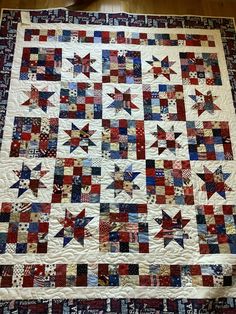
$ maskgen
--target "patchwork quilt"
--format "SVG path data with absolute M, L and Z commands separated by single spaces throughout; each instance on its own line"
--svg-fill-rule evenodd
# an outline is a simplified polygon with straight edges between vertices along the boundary
M 0 47 L 0 104 L 1 126 L 0 201 L 0 313 L 235 313 L 236 309 L 236 109 L 236 39 L 233 19 L 189 17 L 167 17 L 123 14 L 110 14 L 56 10 L 23 12 L 4 10 L 2 16 Z

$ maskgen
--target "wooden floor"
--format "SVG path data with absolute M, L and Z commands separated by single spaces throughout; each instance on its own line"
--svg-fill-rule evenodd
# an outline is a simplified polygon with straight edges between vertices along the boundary
M 108 12 L 121 12 L 121 11 L 137 13 L 173 14 L 182 15 L 186 14 L 193 15 L 199 15 L 227 17 L 232 17 L 236 18 L 236 0 L 163 0 L 78 0 L 75 5 L 76 0 L 0 0 L 0 8 L 9 8 L 32 9 L 64 7 L 70 6 L 70 9 L 79 10 L 99 11 Z

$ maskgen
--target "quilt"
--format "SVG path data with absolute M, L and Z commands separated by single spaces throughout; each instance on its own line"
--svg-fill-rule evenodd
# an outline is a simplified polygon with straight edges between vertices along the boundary
M 3 10 L 0 36 L 0 124 L 1 128 L 0 177 L 0 313 L 190 313 L 236 313 L 236 103 L 236 40 L 234 22 L 231 18 L 174 17 L 117 13 L 72 12 L 62 9 L 26 12 Z

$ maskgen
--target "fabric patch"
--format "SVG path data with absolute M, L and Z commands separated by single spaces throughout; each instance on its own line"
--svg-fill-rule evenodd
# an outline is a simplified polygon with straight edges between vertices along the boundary
M 103 119 L 102 124 L 104 130 L 102 133 L 102 155 L 104 158 L 117 159 L 145 159 L 145 147 L 144 126 L 144 122 L 135 120 L 113 120 Z
M 117 165 L 115 164 L 114 169 L 115 167 L 114 171 L 110 174 L 113 181 L 111 184 L 106 187 L 106 189 L 110 189 L 114 190 L 114 197 L 116 197 L 121 193 L 123 192 L 128 194 L 132 199 L 133 196 L 133 191 L 135 190 L 139 190 L 140 188 L 138 185 L 133 182 L 135 179 L 140 173 L 140 172 L 133 171 L 133 167 L 132 164 L 128 166 L 123 170 Z
M 11 145 L 10 152 L 10 157 L 24 157 L 31 158 L 52 157 L 50 158 L 56 157 L 57 149 L 58 125 L 58 118 L 42 118 L 20 117 L 15 117 L 14 122 L 14 126 Z
M 160 225 L 162 229 L 155 235 L 155 238 L 159 239 L 163 239 L 164 243 L 164 247 L 166 247 L 170 242 L 175 241 L 180 246 L 184 249 L 184 240 L 188 239 L 189 235 L 185 232 L 184 227 L 189 223 L 190 219 L 182 218 L 182 214 L 180 210 L 173 218 L 163 210 L 162 211 L 162 218 L 156 218 L 155 221 Z
M 208 200 L 209 199 L 216 193 L 223 198 L 226 199 L 226 192 L 231 191 L 232 191 L 232 188 L 228 186 L 225 182 L 229 177 L 232 174 L 224 172 L 222 166 L 217 167 L 215 171 L 213 171 L 209 170 L 206 166 L 203 166 L 204 172 L 205 173 L 197 173 L 197 174 L 204 182 L 200 190 L 206 192 L 207 196 Z
M 60 111 L 59 118 L 78 119 L 102 119 L 102 83 L 88 83 L 62 82 L 60 94 Z
M 154 56 L 152 56 L 152 61 L 146 61 L 148 64 L 152 66 L 152 68 L 148 71 L 153 74 L 154 79 L 156 79 L 160 76 L 162 75 L 163 76 L 169 80 L 170 80 L 171 76 L 171 74 L 176 74 L 176 72 L 172 69 L 170 68 L 176 63 L 172 61 L 169 61 L 169 57 L 167 55 L 164 59 L 160 60 Z
M 64 227 L 54 236 L 57 237 L 62 237 L 63 239 L 63 247 L 70 243 L 72 239 L 74 239 L 83 246 L 84 246 L 84 241 L 85 237 L 90 237 L 91 235 L 87 229 L 85 228 L 86 226 L 94 217 L 89 217 L 85 216 L 85 209 L 82 210 L 79 214 L 75 215 L 73 215 L 70 211 L 66 209 L 65 214 L 65 218 L 61 218 L 57 221 Z
M 62 145 L 69 146 L 70 148 L 70 153 L 74 151 L 77 147 L 79 147 L 85 151 L 87 154 L 88 152 L 89 146 L 96 146 L 92 140 L 89 138 L 97 131 L 93 130 L 90 130 L 89 128 L 89 124 L 84 125 L 80 130 L 76 125 L 72 123 L 71 125 L 71 129 L 69 130 L 64 130 L 64 132 L 71 138 Z
M 141 84 L 142 82 L 141 58 L 141 54 L 139 51 L 117 50 L 102 50 L 102 73 L 103 71 L 102 82 L 105 83 L 118 83 L 137 84 Z
M 30 190 L 36 198 L 38 195 L 38 190 L 43 188 L 47 188 L 43 182 L 39 180 L 49 172 L 46 170 L 41 170 L 42 166 L 42 163 L 39 163 L 38 165 L 31 169 L 24 163 L 22 163 L 22 167 L 21 170 L 13 170 L 13 171 L 18 178 L 19 180 L 11 186 L 10 187 L 10 188 L 19 190 L 18 191 L 18 196 L 16 197 L 19 197 L 27 191 Z
M 162 153 L 167 150 L 171 152 L 172 154 L 176 155 L 176 149 L 181 148 L 181 145 L 176 141 L 177 139 L 182 133 L 176 132 L 174 132 L 174 126 L 171 127 L 170 130 L 166 131 L 163 129 L 158 125 L 157 126 L 157 132 L 150 133 L 156 138 L 156 140 L 151 146 L 151 147 L 157 148 L 159 156 Z
M 206 205 L 202 206 L 196 206 L 197 213 L 196 218 L 199 244 L 200 254 L 236 254 L 236 213 L 235 206 L 229 205 L 216 206 L 212 205 Z
M 61 79 L 62 52 L 62 48 L 37 48 L 23 48 L 22 61 L 20 71 L 20 80 L 31 80 L 60 81 Z
M 147 217 L 147 204 L 100 204 L 99 236 L 99 250 L 102 252 L 108 252 L 115 253 L 119 252 L 124 253 L 149 253 L 149 239 Z
M 211 91 L 207 91 L 206 95 L 202 93 L 196 89 L 195 90 L 195 95 L 189 95 L 190 98 L 195 102 L 193 106 L 192 107 L 193 110 L 197 110 L 198 116 L 199 116 L 204 112 L 206 111 L 207 113 L 212 114 L 217 110 L 222 110 L 214 103 L 218 96 L 214 96 Z
M 188 144 L 190 160 L 233 160 L 233 155 L 229 130 L 229 126 L 228 122 L 222 121 L 217 122 L 205 121 L 187 121 L 186 124 L 187 128 Z
M 203 53 L 183 52 L 179 52 L 180 58 L 182 74 L 182 80 L 184 85 L 192 84 L 193 85 L 200 85 L 204 84 L 209 85 L 222 85 L 221 76 L 218 62 L 218 58 L 216 53 Z
M 31 85 L 31 90 L 29 91 L 24 91 L 24 92 L 29 98 L 29 99 L 20 105 L 25 106 L 29 107 L 29 111 L 39 108 L 43 110 L 43 112 L 47 113 L 47 108 L 50 107 L 55 107 L 55 105 L 48 99 L 56 92 L 49 92 L 47 87 L 46 87 L 40 91 L 33 85 Z
M 74 53 L 74 58 L 67 58 L 67 59 L 73 66 L 73 76 L 74 78 L 78 76 L 81 73 L 85 75 L 86 77 L 90 78 L 90 73 L 97 72 L 92 66 L 92 64 L 97 60 L 95 59 L 91 59 L 90 54 L 90 53 L 83 57 L 79 56 L 78 54 Z
M 146 183 L 147 187 L 148 201 L 152 203 L 163 204 L 190 205 L 194 204 L 193 187 L 191 180 L 191 169 L 189 161 L 147 160 L 146 161 Z
M 36 253 L 47 253 L 49 221 L 49 217 L 51 208 L 50 204 L 44 203 L 2 203 L 0 211 L 0 254 L 7 253 L 15 254 Z
M 52 197 L 52 203 L 79 203 L 83 202 L 96 203 L 100 201 L 100 182 L 101 170 L 100 161 L 95 159 L 78 159 L 68 158 L 62 159 L 56 159 L 55 171 L 54 176 L 54 185 Z
M 183 86 L 181 85 L 151 85 L 147 84 L 143 86 L 143 97 L 144 115 L 144 119 L 146 120 L 169 121 L 167 120 L 174 121 L 182 121 L 186 120 L 185 111 L 184 101 Z

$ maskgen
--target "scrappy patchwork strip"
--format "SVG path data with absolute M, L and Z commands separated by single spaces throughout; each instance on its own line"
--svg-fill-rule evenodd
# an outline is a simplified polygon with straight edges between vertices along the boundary
M 173 34 L 163 33 L 165 34 L 158 33 L 154 34 L 141 32 L 127 32 L 121 31 L 117 32 L 105 31 L 67 30 L 41 29 L 25 29 L 24 40 L 27 41 L 54 42 L 68 42 L 91 43 L 102 43 L 106 44 L 110 43 L 117 44 L 125 44 L 146 45 L 169 46 L 192 46 L 215 47 L 214 37 L 211 35 L 187 34 Z
M 71 287 L 82 286 L 87 287 L 124 286 L 128 285 L 137 286 L 170 287 L 210 287 L 235 286 L 235 266 L 227 265 L 183 265 L 151 264 L 132 264 L 128 263 L 112 264 L 107 264 L 26 264 L 4 265 L 0 265 L 0 288 L 20 287 L 24 288 L 37 287 Z

